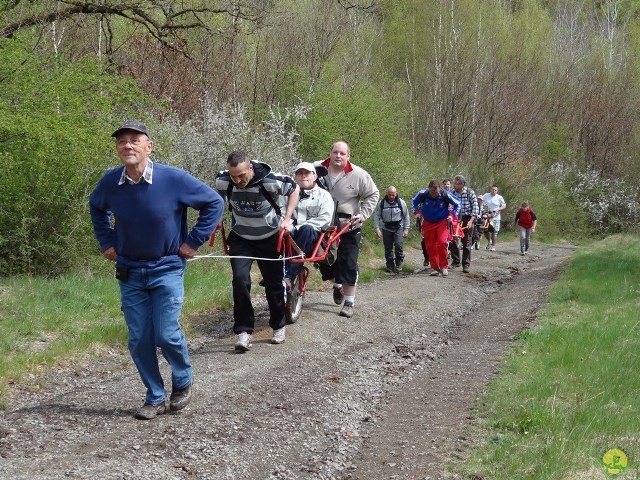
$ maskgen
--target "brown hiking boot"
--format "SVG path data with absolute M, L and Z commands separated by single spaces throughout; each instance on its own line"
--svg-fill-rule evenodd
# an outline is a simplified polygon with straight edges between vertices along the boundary
M 154 405 L 145 402 L 145 403 L 141 408 L 137 410 L 134 416 L 138 419 L 145 420 L 150 420 L 154 418 L 158 415 L 164 414 L 166 410 L 165 402 Z
M 190 384 L 184 388 L 180 389 L 173 389 L 170 398 L 170 410 L 175 411 L 181 410 L 187 406 L 190 402 L 192 394 L 192 384 Z

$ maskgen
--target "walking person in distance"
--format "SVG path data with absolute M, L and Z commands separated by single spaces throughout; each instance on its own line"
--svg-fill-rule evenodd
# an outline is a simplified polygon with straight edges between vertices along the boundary
M 403 243 L 405 238 L 409 236 L 410 220 L 409 213 L 405 201 L 399 197 L 395 186 L 388 186 L 385 197 L 379 202 L 373 217 L 376 236 L 383 239 L 385 253 L 386 269 L 387 273 L 400 273 L 404 260 Z

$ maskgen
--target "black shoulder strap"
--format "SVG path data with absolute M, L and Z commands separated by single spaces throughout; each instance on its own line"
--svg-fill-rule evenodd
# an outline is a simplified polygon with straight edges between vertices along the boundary
M 283 216 L 280 208 L 277 204 L 273 198 L 267 191 L 262 182 L 261 181 L 258 185 L 261 193 L 272 207 L 278 216 Z M 229 203 L 229 211 L 232 211 L 231 202 L 231 196 L 233 189 L 235 185 L 233 181 L 229 179 L 226 195 Z
M 226 199 L 227 197 L 229 211 L 232 212 L 231 200 L 231 196 L 234 185 L 234 182 L 233 182 L 230 177 L 229 180 L 226 195 Z
M 400 209 L 401 217 L 405 218 L 404 217 L 404 211 L 402 205 L 401 197 L 397 195 L 396 200 L 398 204 L 398 208 Z M 380 199 L 380 203 L 379 208 L 381 213 L 384 208 L 384 204 L 386 200 L 387 202 L 387 199 L 386 194 L 381 201 Z
M 278 217 L 282 216 L 282 213 L 280 208 L 271 195 L 267 191 L 262 182 L 260 182 L 259 185 L 260 190 L 262 194 L 272 207 L 278 216 Z

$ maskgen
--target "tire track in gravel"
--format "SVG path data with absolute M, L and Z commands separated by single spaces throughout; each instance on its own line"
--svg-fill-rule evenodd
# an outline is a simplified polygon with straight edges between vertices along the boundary
M 433 479 L 456 478 L 446 472 L 446 463 L 463 457 L 470 447 L 469 430 L 471 409 L 489 381 L 494 378 L 501 365 L 505 352 L 511 347 L 514 336 L 535 322 L 537 311 L 545 301 L 548 288 L 560 275 L 570 250 L 561 249 L 552 255 L 537 255 L 535 261 L 513 270 L 514 275 L 484 301 L 449 327 L 446 351 L 427 369 L 418 372 L 400 388 L 392 392 L 379 412 L 380 420 L 357 455 L 353 471 L 347 478 L 372 480 L 383 479 Z

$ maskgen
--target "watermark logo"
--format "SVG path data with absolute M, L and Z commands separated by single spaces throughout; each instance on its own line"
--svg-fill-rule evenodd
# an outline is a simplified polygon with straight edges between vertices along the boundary
M 612 476 L 616 476 L 623 473 L 629 466 L 627 457 L 625 453 L 621 450 L 617 449 L 609 449 L 604 455 L 602 459 L 602 463 L 606 470 L 608 474 Z

